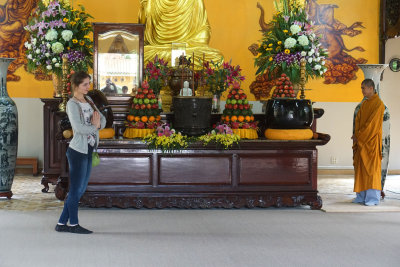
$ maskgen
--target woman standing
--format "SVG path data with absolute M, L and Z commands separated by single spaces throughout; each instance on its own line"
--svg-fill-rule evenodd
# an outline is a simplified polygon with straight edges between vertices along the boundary
M 74 135 L 70 143 L 66 153 L 69 165 L 69 191 L 66 199 L 64 203 L 64 207 L 58 223 L 54 229 L 59 232 L 68 232 L 82 234 L 89 234 L 93 232 L 79 225 L 78 218 L 78 209 L 79 201 L 86 189 L 91 172 L 92 162 L 92 155 L 93 149 L 97 147 L 99 139 L 98 131 L 106 126 L 106 118 L 102 115 L 94 104 L 90 97 L 86 96 L 89 90 L 90 84 L 90 76 L 84 72 L 76 72 L 71 78 L 71 82 L 73 90 L 73 97 L 67 102 L 67 114 L 71 124 Z M 66 225 L 69 219 L 70 226 Z

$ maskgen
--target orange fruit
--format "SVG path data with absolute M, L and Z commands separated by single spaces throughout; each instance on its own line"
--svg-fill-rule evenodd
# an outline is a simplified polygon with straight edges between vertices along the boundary
M 148 117 L 146 116 L 142 116 L 141 119 L 142 122 L 147 122 L 148 121 Z
M 156 118 L 156 121 L 160 121 L 161 120 L 161 116 L 159 114 Z
M 127 118 L 128 121 L 133 121 L 134 120 L 134 116 L 132 115 L 128 115 Z
M 155 121 L 155 117 L 154 116 L 150 116 L 148 119 L 149 122 L 154 122 Z
M 135 120 L 135 122 L 141 121 L 140 120 L 140 116 L 136 116 L 134 120 Z
M 251 121 L 254 121 L 254 116 L 252 114 L 251 119 Z
M 230 117 L 228 116 L 226 116 L 225 119 L 226 122 L 229 122 L 230 121 Z
M 249 121 L 250 123 L 251 117 L 247 115 L 245 118 L 245 119 L 248 123 Z
M 231 121 L 234 122 L 238 121 L 237 120 L 237 115 L 236 117 L 235 115 L 231 117 Z
M 238 120 L 239 122 L 243 122 L 244 120 L 244 116 L 240 115 L 239 117 L 238 115 Z

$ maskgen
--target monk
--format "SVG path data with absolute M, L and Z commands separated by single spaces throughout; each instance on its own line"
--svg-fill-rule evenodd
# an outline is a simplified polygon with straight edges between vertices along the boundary
M 356 116 L 354 133 L 352 137 L 353 141 L 353 162 L 355 173 L 354 193 L 356 191 L 356 197 L 352 203 L 360 203 L 369 206 L 379 204 L 382 187 L 381 184 L 381 171 L 382 149 L 382 126 L 385 107 L 375 90 L 375 86 L 373 80 L 369 79 L 365 79 L 361 85 L 362 92 L 364 96 L 364 100 Z

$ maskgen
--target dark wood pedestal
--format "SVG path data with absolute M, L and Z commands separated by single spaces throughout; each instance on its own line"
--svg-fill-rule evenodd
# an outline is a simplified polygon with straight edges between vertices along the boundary
M 13 195 L 12 191 L 7 191 L 9 192 L 0 192 L 0 197 L 7 197 L 8 199 L 12 199 L 11 198 Z
M 204 208 L 279 207 L 309 205 L 313 210 L 322 208 L 322 202 L 317 190 L 317 146 L 326 144 L 330 139 L 329 135 L 320 134 L 321 139 L 302 141 L 278 141 L 266 140 L 240 141 L 240 148 L 225 150 L 217 150 L 211 145 L 204 147 L 200 144 L 195 144 L 183 151 L 171 154 L 164 154 L 159 151 L 149 151 L 141 141 L 102 140 L 98 149 L 101 159 L 100 164 L 92 169 L 92 174 L 86 192 L 81 200 L 81 205 L 93 207 L 146 208 Z

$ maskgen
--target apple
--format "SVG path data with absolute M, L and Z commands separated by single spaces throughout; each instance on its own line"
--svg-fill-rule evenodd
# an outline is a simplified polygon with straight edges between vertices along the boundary
M 239 106 L 240 111 L 241 110 L 245 107 L 241 104 Z
M 281 97 L 285 97 L 285 94 L 281 94 Z
M 284 88 L 286 90 L 290 87 L 287 85 L 285 85 Z
M 143 89 L 143 93 L 146 94 L 148 94 L 148 89 Z
M 143 104 L 143 100 L 141 99 L 139 99 L 138 102 L 138 104 Z
M 147 109 L 151 109 L 152 105 L 150 104 L 148 104 L 146 105 Z
M 235 94 L 235 98 L 237 101 L 240 97 L 238 94 Z
M 158 109 L 158 104 L 153 104 L 152 107 L 154 109 Z
M 233 107 L 233 109 L 237 109 L 238 108 L 238 104 L 234 104 Z
M 233 95 L 235 95 L 237 93 L 236 90 L 232 90 L 231 93 Z
M 227 104 L 230 104 L 231 102 L 230 98 L 229 100 L 228 98 L 226 101 Z
M 233 99 L 231 100 L 231 104 L 236 104 L 237 102 L 237 100 Z
M 242 93 L 241 98 L 243 101 L 246 97 L 246 95 L 244 94 L 243 95 Z
M 284 90 L 284 93 L 287 94 L 288 94 L 288 90 Z
M 225 109 L 228 109 L 229 104 L 225 104 Z
M 149 93 L 153 94 L 151 93 L 153 93 L 153 89 L 149 89 Z
M 240 98 L 237 102 L 238 104 L 242 104 L 243 102 Z
M 146 105 L 145 104 L 141 104 L 140 107 L 141 109 L 145 109 L 146 107 Z
M 250 108 L 250 105 L 246 104 L 245 106 L 244 104 L 244 109 L 246 109 L 246 110 Z M 276 94 L 274 94 L 274 97 L 276 97 Z
M 283 90 L 281 88 L 278 92 L 282 94 L 283 92 Z
M 244 101 L 243 99 L 243 104 L 248 104 L 248 100 L 246 98 Z
M 143 102 L 146 104 L 150 103 L 150 100 L 146 98 L 146 100 L 145 98 Z
M 140 105 L 138 104 L 136 104 L 135 107 L 135 109 L 140 109 Z
M 232 104 L 228 104 L 228 109 L 232 109 L 233 105 Z

